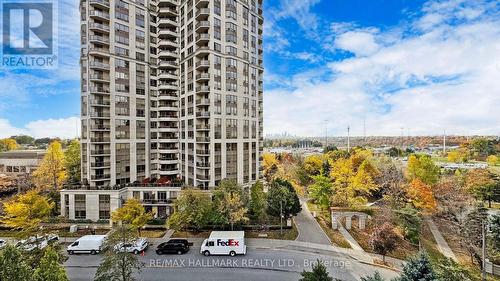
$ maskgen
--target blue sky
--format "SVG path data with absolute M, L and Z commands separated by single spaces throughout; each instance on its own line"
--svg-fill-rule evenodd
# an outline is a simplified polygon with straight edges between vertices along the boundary
M 323 135 L 326 126 L 331 135 L 343 135 L 348 125 L 354 134 L 361 135 L 365 122 L 368 135 L 399 135 L 402 127 L 406 133 L 430 135 L 441 134 L 444 130 L 452 134 L 500 134 L 500 128 L 500 6 L 497 1 L 431 0 L 266 0 L 264 5 L 265 21 L 264 35 L 265 89 L 264 98 L 265 134 L 286 132 L 294 134 L 312 136 Z M 77 1 L 59 1 L 59 35 L 59 69 L 52 71 L 7 71 L 0 68 L 0 137 L 27 132 L 38 137 L 47 136 L 74 137 L 79 109 L 79 29 Z

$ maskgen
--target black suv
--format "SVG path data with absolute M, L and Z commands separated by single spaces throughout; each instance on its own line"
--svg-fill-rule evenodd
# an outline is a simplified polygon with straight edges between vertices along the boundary
M 189 243 L 185 243 L 180 241 L 170 241 L 159 244 L 157 247 L 156 252 L 158 255 L 167 254 L 183 254 L 189 251 Z M 172 239 L 175 240 L 179 240 L 177 239 Z

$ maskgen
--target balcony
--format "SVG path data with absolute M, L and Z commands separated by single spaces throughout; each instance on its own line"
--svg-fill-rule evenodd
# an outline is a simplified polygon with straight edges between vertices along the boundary
M 175 61 L 169 61 L 161 60 L 158 65 L 161 67 L 170 68 L 177 68 L 178 66 L 177 62 Z
M 110 105 L 110 101 L 106 100 L 90 100 L 90 104 L 93 106 L 104 106 L 109 107 Z
M 145 199 L 141 200 L 141 203 L 145 205 L 168 205 L 173 203 L 173 200 L 169 199 Z
M 109 13 L 97 10 L 92 10 L 90 11 L 89 12 L 89 16 L 92 18 L 104 20 L 109 21 L 110 17 Z
M 210 40 L 210 34 L 206 33 L 201 33 L 196 36 L 196 43 L 199 44 L 205 44 L 209 42 Z
M 203 131 L 210 130 L 210 125 L 208 124 L 198 124 L 197 126 L 196 124 L 196 129 L 200 131 Z
M 91 112 L 90 116 L 94 118 L 108 118 L 110 117 L 110 113 L 108 112 Z
M 202 7 L 206 7 L 208 6 L 210 1 L 208 0 L 196 0 L 195 3 L 195 5 L 197 8 Z
M 110 47 L 99 47 L 91 46 L 89 49 L 89 54 L 96 57 L 107 58 L 109 58 L 110 53 L 109 48 Z
M 210 48 L 208 46 L 204 45 L 200 46 L 197 46 L 195 53 L 196 57 L 200 58 L 204 58 L 208 56 L 210 52 Z
M 208 181 L 210 180 L 210 176 L 208 175 L 198 175 L 197 173 L 196 178 L 199 181 Z
M 210 22 L 208 21 L 199 21 L 196 25 L 196 31 L 198 32 L 207 31 L 210 27 Z
M 178 80 L 178 77 L 176 73 L 174 72 L 161 72 L 158 74 L 158 78 L 160 79 L 177 80 Z
M 198 99 L 196 102 L 197 106 L 209 106 L 210 104 L 210 99 Z
M 210 163 L 208 162 L 197 162 L 196 165 L 198 168 L 210 168 Z
M 178 13 L 176 9 L 171 7 L 160 7 L 158 10 L 158 15 L 164 15 L 168 16 L 173 17 L 177 16 L 177 12 Z
M 199 155 L 205 155 L 209 156 L 210 154 L 210 150 L 196 150 L 196 154 Z
M 97 69 L 108 70 L 110 69 L 110 65 L 107 63 L 105 63 L 97 61 L 90 61 L 89 63 L 89 67 L 92 68 Z
M 110 167 L 110 162 L 92 162 L 91 165 L 92 168 L 99 168 Z
M 110 82 L 110 78 L 109 76 L 105 76 L 101 74 L 90 74 L 89 78 L 90 78 L 91 81 L 102 82 L 108 83 Z
M 110 131 L 111 129 L 109 125 L 94 124 L 90 126 L 91 131 Z
M 160 50 L 158 54 L 158 55 L 160 58 L 164 58 L 177 59 L 178 57 L 178 53 L 167 50 Z
M 204 86 L 200 86 L 196 87 L 196 92 L 199 93 L 206 93 L 210 92 L 210 87 L 207 85 L 202 85 Z
M 99 175 L 93 175 L 91 176 L 91 180 L 108 180 L 110 179 L 110 175 L 108 174 L 103 174 Z
M 109 41 L 109 37 L 107 37 L 96 35 L 92 35 L 89 37 L 89 41 L 92 43 L 98 43 L 102 44 L 109 45 L 110 39 Z
M 161 26 L 176 27 L 178 26 L 178 23 L 170 18 L 159 18 L 158 24 Z M 160 34 L 161 36 L 161 33 Z
M 209 80 L 210 78 L 210 74 L 208 73 L 199 73 L 201 74 L 197 74 L 196 77 L 196 81 L 202 81 Z
M 110 137 L 91 137 L 91 142 L 110 142 Z
M 197 142 L 202 143 L 208 143 L 210 142 L 210 138 L 208 137 L 197 137 L 196 140 Z
M 196 68 L 199 69 L 206 69 L 210 67 L 210 61 L 206 60 L 201 60 L 196 63 Z
M 108 0 L 90 0 L 89 3 L 92 6 L 98 7 L 105 8 L 109 9 L 110 5 Z
M 109 88 L 96 86 L 91 86 L 90 85 L 89 90 L 91 93 L 104 94 L 109 94 L 110 92 Z
M 91 150 L 90 153 L 91 155 L 95 156 L 110 155 L 110 150 Z
M 103 24 L 92 22 L 89 25 L 89 29 L 92 30 L 96 30 L 105 32 L 109 33 L 110 32 L 110 28 L 108 24 Z
M 173 83 L 161 83 L 160 82 L 159 87 L 161 90 L 166 90 L 177 91 L 179 88 L 177 84 Z
M 163 28 L 159 30 L 158 34 L 160 37 L 177 38 L 179 34 L 177 32 L 175 29 L 165 29 Z
M 199 8 L 196 13 L 196 19 L 199 20 L 204 20 L 208 19 L 208 18 L 210 14 L 210 9 L 208 8 Z
M 201 112 L 196 112 L 196 117 L 203 118 L 210 118 L 210 112 L 206 111 L 199 111 Z
M 179 46 L 179 45 L 176 41 L 172 40 L 164 39 L 165 40 L 160 40 L 159 42 L 159 46 L 165 47 L 169 47 L 177 49 Z

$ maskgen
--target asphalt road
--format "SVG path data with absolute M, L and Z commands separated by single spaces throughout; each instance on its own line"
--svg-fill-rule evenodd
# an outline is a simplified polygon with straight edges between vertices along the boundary
M 247 256 L 227 257 L 205 257 L 198 253 L 199 246 L 195 245 L 189 252 L 183 255 L 167 255 L 157 256 L 153 249 L 149 249 L 140 259 L 144 264 L 142 271 L 136 279 L 152 281 L 161 280 L 234 280 L 242 281 L 277 280 L 298 280 L 301 272 L 305 269 L 310 270 L 312 262 L 320 259 L 324 262 L 332 276 L 346 281 L 359 280 L 359 277 L 368 275 L 378 271 L 388 279 L 397 276 L 394 272 L 361 263 L 341 253 L 329 255 L 325 255 L 281 249 L 248 249 Z M 66 261 L 65 265 L 69 278 L 76 281 L 92 280 L 102 256 L 80 255 L 73 255 Z
M 298 230 L 299 234 L 296 240 L 299 241 L 319 244 L 330 245 L 332 244 L 329 239 L 310 212 L 307 210 L 307 206 L 304 200 L 301 200 L 302 210 L 294 219 L 296 225 Z

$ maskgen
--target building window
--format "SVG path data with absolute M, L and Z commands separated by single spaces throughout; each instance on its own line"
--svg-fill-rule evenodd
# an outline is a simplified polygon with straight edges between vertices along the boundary
M 86 198 L 85 194 L 76 194 L 74 195 L 75 213 L 75 219 L 86 219 Z
M 111 218 L 110 217 L 110 195 L 99 195 L 99 219 L 103 219 L 103 220 Z

